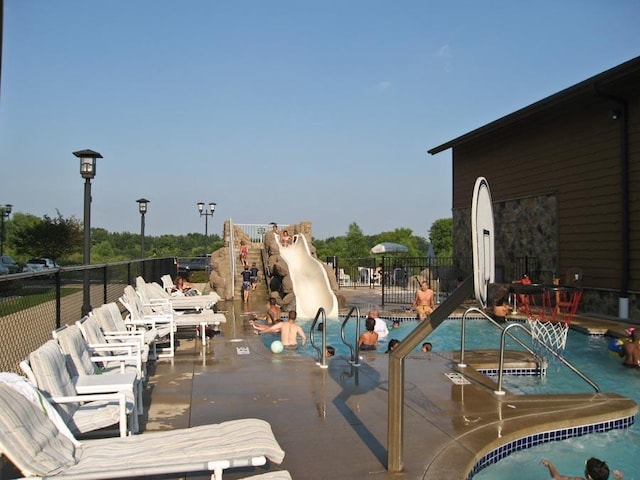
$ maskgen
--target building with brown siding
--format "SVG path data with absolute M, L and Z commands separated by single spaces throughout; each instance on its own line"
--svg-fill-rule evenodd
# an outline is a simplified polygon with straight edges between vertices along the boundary
M 471 199 L 475 178 L 483 175 L 489 182 L 494 205 L 497 276 L 506 282 L 518 277 L 517 259 L 530 258 L 534 280 L 547 283 L 555 273 L 565 283 L 579 283 L 584 289 L 580 310 L 627 318 L 640 318 L 638 295 L 640 291 L 640 56 L 533 104 L 429 150 L 432 155 L 452 148 L 453 170 L 453 203 L 454 253 L 462 264 L 458 266 L 464 271 L 470 270 L 469 255 L 471 248 L 470 219 Z

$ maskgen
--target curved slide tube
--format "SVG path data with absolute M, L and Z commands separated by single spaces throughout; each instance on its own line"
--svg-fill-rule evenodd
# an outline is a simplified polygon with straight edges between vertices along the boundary
M 338 304 L 337 299 L 331 288 L 327 273 L 322 263 L 311 255 L 306 239 L 303 235 L 297 234 L 293 236 L 291 245 L 285 248 L 280 245 L 280 255 L 287 264 L 292 282 L 296 301 L 296 310 L 299 317 L 304 318 L 314 318 L 319 308 L 323 307 L 328 318 L 338 318 Z

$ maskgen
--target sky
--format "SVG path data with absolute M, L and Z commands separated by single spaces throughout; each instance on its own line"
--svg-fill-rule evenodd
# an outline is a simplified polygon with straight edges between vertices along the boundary
M 83 218 L 84 183 L 74 151 L 92 149 L 102 154 L 92 186 L 91 226 L 114 232 L 140 232 L 137 198 L 150 199 L 145 225 L 146 235 L 205 233 L 205 219 L 198 214 L 196 202 L 217 202 L 216 212 L 208 221 L 208 233 L 221 235 L 224 220 L 245 224 L 312 222 L 315 239 L 344 235 L 354 221 L 367 236 L 404 227 L 425 238 L 434 220 L 451 217 L 452 177 L 451 150 L 431 157 L 427 150 L 640 55 L 640 0 L 441 1 L 419 0 L 4 0 L 4 26 L 0 97 L 0 204 L 13 204 L 15 213 Z

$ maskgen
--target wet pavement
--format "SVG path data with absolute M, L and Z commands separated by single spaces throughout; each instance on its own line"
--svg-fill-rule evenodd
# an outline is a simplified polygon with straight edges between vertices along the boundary
M 247 324 L 250 313 L 263 310 L 265 299 L 257 298 L 248 305 L 230 304 L 221 333 L 204 345 L 190 332 L 181 334 L 175 358 L 158 361 L 150 370 L 151 375 L 146 394 L 147 410 L 142 424 L 146 431 L 182 428 L 240 418 L 253 417 L 269 421 L 286 455 L 283 464 L 228 470 L 223 478 L 232 480 L 271 470 L 288 469 L 294 479 L 463 479 L 483 455 L 508 441 L 546 429 L 560 428 L 634 415 L 636 403 L 614 394 L 593 394 L 545 396 L 494 395 L 495 383 L 474 371 L 472 358 L 467 368 L 458 367 L 450 352 L 414 354 L 405 359 L 405 385 L 402 472 L 387 472 L 388 356 L 372 352 L 362 352 L 361 367 L 353 367 L 344 356 L 331 358 L 327 369 L 318 367 L 312 358 L 294 355 L 272 354 Z M 343 290 L 346 305 L 359 305 L 364 314 L 368 308 L 380 306 L 380 290 Z M 458 383 L 461 372 L 468 380 Z M 204 475 L 189 478 L 210 478 Z

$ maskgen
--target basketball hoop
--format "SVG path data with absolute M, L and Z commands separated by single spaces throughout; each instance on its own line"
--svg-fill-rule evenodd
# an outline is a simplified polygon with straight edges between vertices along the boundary
M 527 322 L 535 348 L 537 354 L 544 358 L 549 356 L 544 354 L 546 350 L 543 345 L 560 356 L 565 349 L 568 331 L 582 295 L 582 291 L 578 288 L 562 286 L 555 282 L 552 286 L 534 285 L 520 287 L 521 293 L 520 298 L 526 296 L 526 306 Z M 541 307 L 536 307 L 536 295 L 541 297 Z
M 569 328 L 569 323 L 560 321 L 546 321 L 532 318 L 528 318 L 527 323 L 531 332 L 532 340 L 539 345 L 545 345 L 560 355 L 564 351 L 566 344 L 567 336 Z

